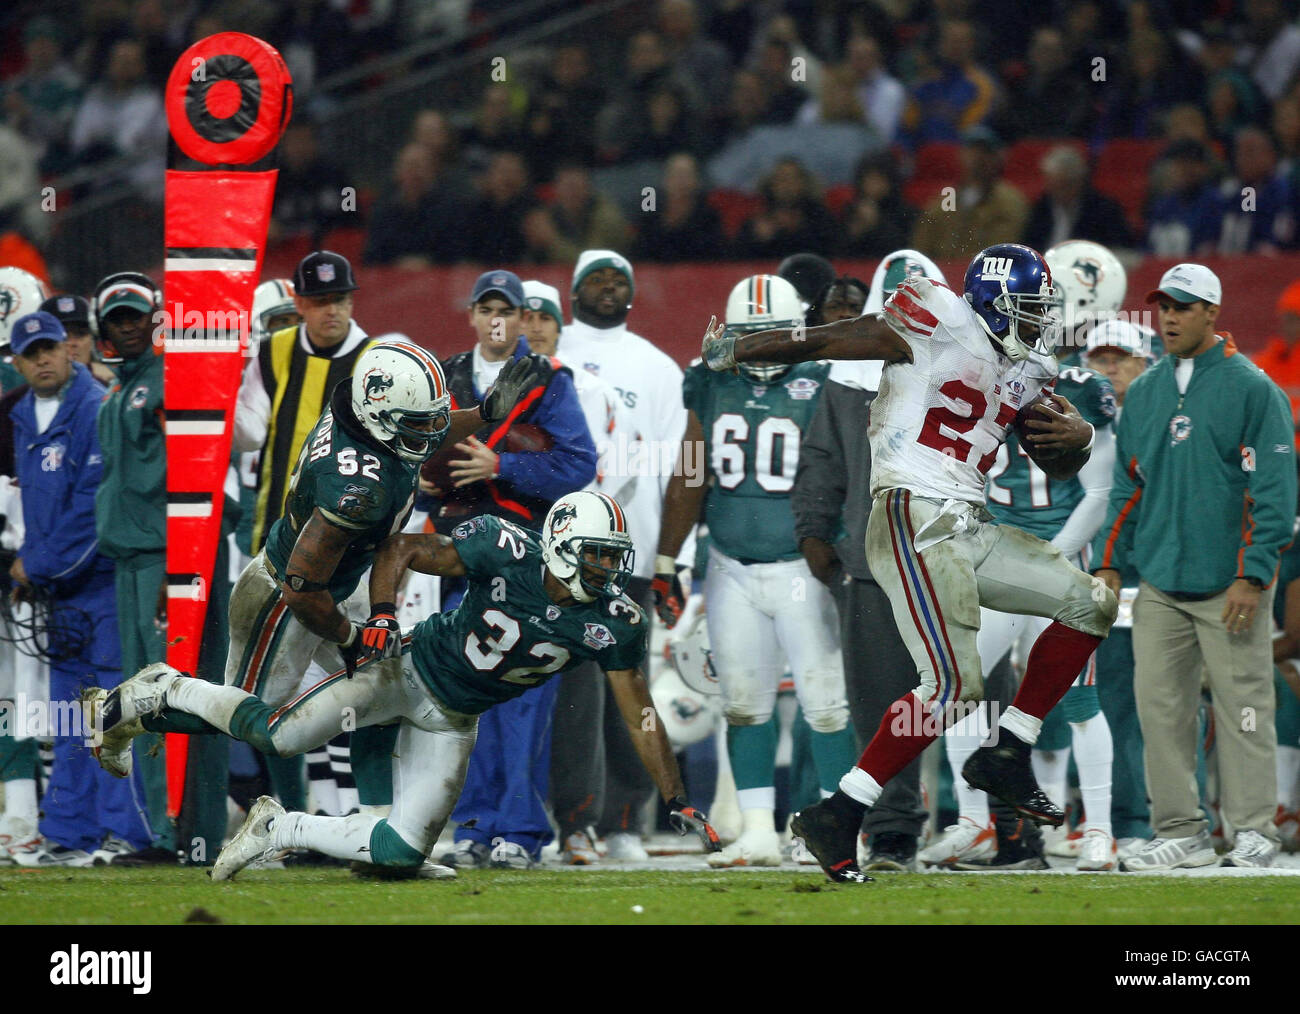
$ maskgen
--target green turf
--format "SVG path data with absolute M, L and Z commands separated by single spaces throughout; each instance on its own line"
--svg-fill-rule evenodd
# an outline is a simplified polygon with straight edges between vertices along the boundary
M 212 884 L 202 869 L 177 869 L 24 871 L 0 868 L 0 922 L 14 924 L 179 923 L 196 920 L 229 923 L 504 924 L 526 923 L 767 924 L 842 923 L 860 924 L 989 923 L 1269 924 L 1295 922 L 1300 911 L 1300 877 L 1153 877 L 1018 875 L 883 875 L 870 885 L 831 885 L 810 872 L 771 873 L 470 871 L 454 881 L 378 882 L 356 880 L 343 870 L 250 871 L 228 884 Z

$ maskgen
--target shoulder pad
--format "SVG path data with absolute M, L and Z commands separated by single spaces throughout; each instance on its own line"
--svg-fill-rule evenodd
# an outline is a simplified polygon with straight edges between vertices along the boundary
M 912 278 L 901 284 L 884 304 L 883 312 L 887 321 L 905 337 L 930 337 L 938 325 L 957 326 L 968 321 L 972 312 L 962 297 L 941 282 L 927 278 Z

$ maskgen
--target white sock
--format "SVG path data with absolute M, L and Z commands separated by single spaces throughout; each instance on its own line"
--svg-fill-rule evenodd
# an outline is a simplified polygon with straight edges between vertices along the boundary
M 182 678 L 174 680 L 166 695 L 166 702 L 168 706 L 203 719 L 227 735 L 231 735 L 230 724 L 234 713 L 243 702 L 253 696 L 239 687 L 213 684 L 199 678 Z
M 379 819 L 387 819 L 391 812 L 391 804 L 357 804 L 359 808 L 359 812 L 364 815 L 373 816 Z
M 39 817 L 35 778 L 21 778 L 4 782 L 5 805 L 4 810 L 6 816 L 23 820 L 33 825 L 37 824 Z
M 1031 746 L 1036 742 L 1041 730 L 1042 720 L 1029 715 L 1014 706 L 1009 706 L 1003 712 L 999 720 L 998 725 Z
M 371 835 L 379 819 L 371 815 L 355 814 L 345 817 L 321 817 L 298 812 L 291 812 L 273 822 L 271 830 L 272 845 L 280 849 L 306 848 L 339 859 L 373 862 L 369 846 Z
M 1076 764 L 1079 776 L 1081 794 L 1087 829 L 1101 829 L 1111 834 L 1111 821 L 1113 744 L 1112 735 L 1104 714 L 1099 713 L 1083 723 L 1071 724 Z
M 855 766 L 840 779 L 839 786 L 840 790 L 853 799 L 869 807 L 875 804 L 883 790 L 881 785 L 871 776 L 859 767 Z
M 746 813 L 757 810 L 765 810 L 771 813 L 775 808 L 775 786 L 764 786 L 737 790 L 737 798 L 743 821 Z
M 1042 789 L 1055 804 L 1064 809 L 1066 801 L 1068 767 L 1070 748 L 1066 747 L 1060 750 L 1043 750 L 1036 748 L 1031 751 L 1031 763 L 1034 775 Z
M 1300 747 L 1277 745 L 1276 750 L 1276 763 L 1278 794 L 1279 803 L 1288 811 L 1294 811 L 1300 807 L 1300 799 L 1297 795 L 1297 787 L 1300 782 Z
M 741 814 L 742 820 L 742 834 L 756 833 L 775 834 L 774 814 L 772 809 L 756 808 L 754 809 L 743 809 Z
M 341 785 L 338 789 L 338 805 L 341 813 L 350 813 L 354 810 L 360 810 L 359 796 L 357 788 L 354 786 L 345 787 Z
M 986 711 L 981 707 L 952 725 L 945 733 L 943 739 L 946 754 L 953 773 L 953 790 L 959 806 L 959 816 L 968 818 L 982 828 L 988 826 L 990 817 L 987 794 L 981 790 L 972 788 L 961 775 L 964 764 L 988 735 L 988 723 Z
M 338 786 L 333 777 L 309 777 L 317 772 L 329 770 L 328 756 L 322 748 L 306 754 L 307 768 L 309 779 L 309 810 L 314 814 L 341 815 Z

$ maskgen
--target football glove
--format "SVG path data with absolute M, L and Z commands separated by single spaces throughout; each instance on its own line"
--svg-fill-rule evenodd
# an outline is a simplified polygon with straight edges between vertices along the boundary
M 656 558 L 656 572 L 651 584 L 655 608 L 658 615 L 669 629 L 674 628 L 682 613 L 686 597 L 680 575 L 685 568 L 676 566 L 673 560 L 669 557 L 661 555 Z
M 395 615 L 395 603 L 383 602 L 374 605 L 370 616 L 360 634 L 362 661 L 395 657 L 401 655 L 401 629 Z
M 736 340 L 735 334 L 727 333 L 717 322 L 715 317 L 711 317 L 710 323 L 703 340 L 701 355 L 703 360 L 710 370 L 720 372 L 728 371 L 735 372 L 737 368 L 734 348 Z
M 720 851 L 722 847 L 717 833 L 708 822 L 707 815 L 702 811 L 690 805 L 685 798 L 679 796 L 670 803 L 669 823 L 671 827 L 677 831 L 679 835 L 684 836 L 692 832 L 698 835 L 706 851 L 711 852 Z
M 515 359 L 506 365 L 479 407 L 480 414 L 487 423 L 495 423 L 504 419 L 526 391 L 534 387 L 547 385 L 553 369 L 551 360 L 539 354 L 528 354 Z
M 359 658 L 362 647 L 360 635 L 360 627 L 353 622 L 350 626 L 350 633 L 347 640 L 338 644 L 347 676 L 350 680 L 354 674 L 359 663 Z

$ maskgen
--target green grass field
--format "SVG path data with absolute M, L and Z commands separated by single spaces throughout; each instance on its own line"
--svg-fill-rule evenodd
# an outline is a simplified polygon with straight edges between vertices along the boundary
M 822 924 L 1149 924 L 1180 925 L 1292 924 L 1300 919 L 1300 877 L 1263 875 L 1154 877 L 1111 874 L 1092 877 L 1044 874 L 882 875 L 870 885 L 831 885 L 812 872 L 469 871 L 453 881 L 380 882 L 356 879 L 343 869 L 245 871 L 235 882 L 214 885 L 201 869 L 23 871 L 11 867 L 0 869 L 0 924 L 177 924 L 200 921 L 234 924 Z

